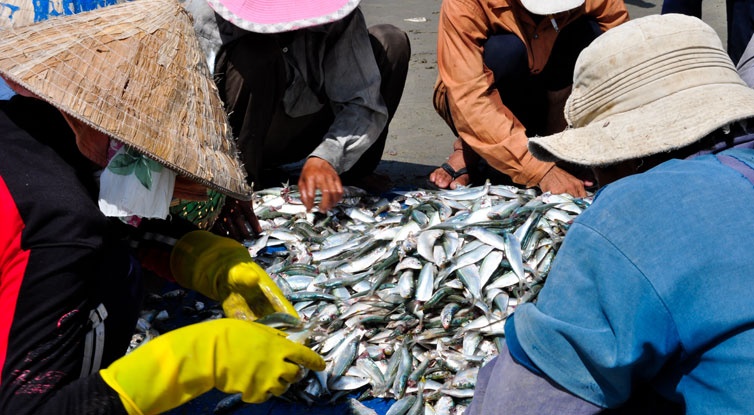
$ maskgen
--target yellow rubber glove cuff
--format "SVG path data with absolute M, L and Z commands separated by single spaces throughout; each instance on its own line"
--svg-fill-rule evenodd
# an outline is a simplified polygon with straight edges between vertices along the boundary
M 195 290 L 210 298 L 222 302 L 226 316 L 250 321 L 274 312 L 284 312 L 298 317 L 297 313 L 280 289 L 263 269 L 252 260 L 247 249 L 235 240 L 215 235 L 206 231 L 194 231 L 187 234 L 176 243 L 171 255 L 171 270 L 177 282 L 185 287 Z
M 285 392 L 290 384 L 296 381 L 302 366 L 315 371 L 325 370 L 325 363 L 321 356 L 306 347 L 286 339 L 284 333 L 264 325 L 229 319 L 219 319 L 187 326 L 164 334 L 144 344 L 129 354 L 117 360 L 99 372 L 103 379 L 120 397 L 121 401 L 129 414 L 158 414 L 177 407 L 214 388 L 227 393 L 241 393 L 245 402 L 258 403 Z

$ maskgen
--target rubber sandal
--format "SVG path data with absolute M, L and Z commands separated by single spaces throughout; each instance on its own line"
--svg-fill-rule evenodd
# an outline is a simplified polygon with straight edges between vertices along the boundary
M 465 174 L 469 174 L 467 169 L 468 168 L 464 167 L 456 171 L 447 162 L 442 164 L 440 167 L 447 173 L 451 176 L 451 183 L 461 176 Z M 424 187 L 431 190 L 446 190 L 449 188 L 442 188 L 438 186 L 434 183 L 428 179 L 425 182 Z
M 468 168 L 464 167 L 458 170 L 453 169 L 447 162 L 443 163 L 442 163 L 440 167 L 445 171 L 452 177 L 452 181 L 450 182 L 454 181 L 461 176 L 467 174 L 469 174 L 467 169 Z

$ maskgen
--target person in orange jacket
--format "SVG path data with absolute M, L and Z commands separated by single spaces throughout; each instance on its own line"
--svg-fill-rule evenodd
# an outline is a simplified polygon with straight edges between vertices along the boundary
M 593 185 L 588 176 L 578 178 L 556 164 L 537 160 L 527 151 L 527 137 L 557 132 L 565 128 L 563 105 L 570 92 L 575 61 L 580 51 L 601 33 L 628 20 L 628 13 L 622 0 L 499 0 L 487 2 L 475 0 L 445 0 L 441 7 L 438 29 L 437 56 L 439 73 L 434 92 L 434 106 L 457 138 L 447 162 L 430 174 L 429 183 L 441 188 L 454 188 L 472 183 L 481 157 L 489 166 L 507 176 L 516 184 L 552 192 L 585 196 L 585 186 Z
M 222 104 L 195 35 L 189 14 L 174 0 L 135 0 L 121 3 L 76 1 L 41 8 L 32 0 L 12 0 L 3 4 L 12 14 L 0 14 L 0 75 L 18 95 L 0 102 L 0 292 L 0 414 L 156 414 L 170 410 L 214 388 L 229 393 L 240 393 L 245 402 L 259 402 L 283 393 L 307 369 L 324 370 L 324 359 L 306 346 L 288 339 L 285 333 L 255 322 L 258 317 L 277 312 L 298 314 L 264 270 L 252 261 L 246 248 L 234 240 L 201 230 L 191 230 L 174 241 L 169 265 L 176 282 L 221 303 L 227 317 L 193 324 L 162 334 L 125 355 L 135 329 L 141 298 L 141 265 L 132 253 L 129 239 L 146 217 L 156 221 L 167 218 L 173 201 L 206 198 L 208 188 L 243 201 L 252 195 L 238 158 Z

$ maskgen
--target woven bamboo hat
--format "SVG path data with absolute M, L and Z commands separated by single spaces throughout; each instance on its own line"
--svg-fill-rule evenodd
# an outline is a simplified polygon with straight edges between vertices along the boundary
M 251 191 L 240 163 L 219 95 L 195 36 L 190 17 L 175 0 L 136 0 L 87 11 L 83 6 L 99 2 L 62 2 L 64 10 L 44 9 L 35 0 L 11 0 L 1 10 L 10 10 L 12 14 L 0 14 L 0 73 L 63 111 L 156 160 L 176 172 L 233 197 L 248 201 Z
M 222 17 L 240 28 L 257 33 L 279 33 L 328 23 L 342 19 L 357 7 L 361 0 L 208 0 L 209 5 Z
M 570 127 L 563 132 L 549 136 L 529 138 L 529 149 L 534 156 L 545 161 L 562 160 L 585 166 L 603 166 L 686 147 L 729 123 L 754 116 L 754 91 L 741 79 L 715 31 L 698 18 L 675 14 L 665 14 L 637 18 L 605 32 L 580 53 L 576 63 L 572 92 L 567 101 L 564 113 Z

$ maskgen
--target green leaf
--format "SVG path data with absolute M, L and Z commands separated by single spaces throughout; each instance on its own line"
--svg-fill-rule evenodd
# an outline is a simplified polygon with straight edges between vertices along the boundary
M 163 165 L 156 161 L 152 159 L 145 156 L 142 156 L 143 160 L 145 161 L 146 165 L 149 169 L 150 170 L 156 172 L 161 172 L 163 168 Z
M 107 168 L 115 174 L 122 175 L 128 175 L 132 173 L 135 167 L 135 163 L 137 162 L 137 159 L 129 154 L 122 153 L 115 156 L 109 163 Z
M 142 185 L 149 190 L 151 190 L 152 181 L 152 177 L 150 167 L 146 160 L 143 158 L 138 161 L 138 162 L 135 168 L 135 175 Z

